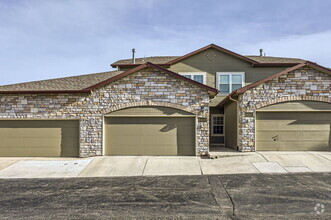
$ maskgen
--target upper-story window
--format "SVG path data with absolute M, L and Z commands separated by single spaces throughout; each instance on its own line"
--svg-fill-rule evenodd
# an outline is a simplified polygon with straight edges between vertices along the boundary
M 179 72 L 179 74 L 188 78 L 196 81 L 203 84 L 206 84 L 206 73 L 204 72 Z
M 238 89 L 244 86 L 244 73 L 242 72 L 219 72 L 217 73 L 216 82 L 216 87 L 220 92 L 222 94 L 226 94 Z

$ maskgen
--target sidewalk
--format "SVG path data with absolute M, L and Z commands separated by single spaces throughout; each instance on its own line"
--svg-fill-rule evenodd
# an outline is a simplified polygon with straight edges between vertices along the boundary
M 124 176 L 155 176 L 178 175 L 238 174 L 247 173 L 287 173 L 310 172 L 331 172 L 331 152 L 250 152 L 244 153 L 229 150 L 225 152 L 216 152 L 218 159 L 206 159 L 198 157 L 168 156 L 107 156 L 88 158 L 0 158 L 0 178 L 45 178 L 68 177 L 101 177 Z

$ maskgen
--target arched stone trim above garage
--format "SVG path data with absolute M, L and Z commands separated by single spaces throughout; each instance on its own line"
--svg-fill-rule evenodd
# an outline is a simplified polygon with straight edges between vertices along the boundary
M 176 109 L 188 112 L 193 114 L 195 115 L 200 113 L 195 109 L 189 108 L 191 107 L 186 107 L 181 105 L 167 102 L 156 102 L 149 100 L 147 101 L 134 102 L 119 104 L 121 105 L 116 105 L 110 108 L 110 112 L 106 113 L 108 114 L 112 112 L 127 108 L 136 107 L 150 106 L 167 107 Z
M 258 86 L 251 88 L 238 96 L 239 108 L 238 116 L 239 120 L 238 129 L 238 151 L 255 151 L 255 128 L 256 110 L 271 105 L 278 103 L 292 101 L 300 101 L 304 100 L 331 103 L 331 96 L 330 92 L 331 82 L 331 76 L 310 67 L 303 67 L 269 80 Z
M 71 119 L 75 119 L 79 120 L 79 154 L 81 157 L 102 155 L 103 139 L 103 116 L 108 113 L 117 110 L 129 107 L 142 106 L 160 106 L 174 108 L 192 113 L 198 117 L 196 129 L 196 150 L 197 154 L 207 154 L 209 149 L 209 110 L 208 106 L 210 98 L 209 92 L 202 86 L 197 85 L 172 74 L 167 74 L 156 68 L 145 68 L 126 76 L 110 82 L 97 88 L 86 94 L 75 93 L 47 94 L 48 93 L 38 94 L 0 94 L 0 119 L 17 119 L 21 118 L 38 119 L 51 119 L 56 120 Z
M 286 102 L 295 101 L 313 101 L 322 102 L 331 103 L 331 99 L 327 98 L 329 97 L 317 96 L 288 96 L 279 98 L 275 99 L 269 100 L 268 101 L 257 104 L 255 110 L 257 110 L 274 104 Z

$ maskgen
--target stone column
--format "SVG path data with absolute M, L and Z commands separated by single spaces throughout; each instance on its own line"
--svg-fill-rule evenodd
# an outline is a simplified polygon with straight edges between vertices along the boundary
M 102 152 L 103 140 L 102 135 L 103 121 L 103 117 L 99 115 L 100 116 L 87 116 L 81 117 L 80 122 L 80 157 L 96 156 L 100 156 L 104 153 Z

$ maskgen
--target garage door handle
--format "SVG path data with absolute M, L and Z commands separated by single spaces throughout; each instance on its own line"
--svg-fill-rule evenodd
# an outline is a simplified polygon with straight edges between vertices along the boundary
M 277 135 L 273 137 L 272 136 L 273 141 L 278 141 L 279 140 L 279 136 Z

